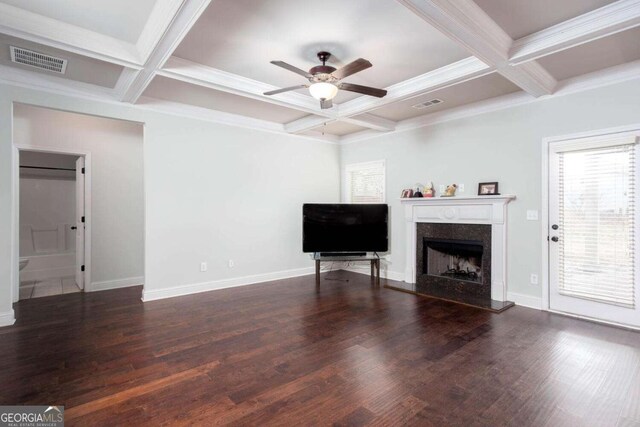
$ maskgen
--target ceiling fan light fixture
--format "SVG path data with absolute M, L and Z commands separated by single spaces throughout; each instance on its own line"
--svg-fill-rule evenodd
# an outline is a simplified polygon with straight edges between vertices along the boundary
M 309 87 L 309 91 L 312 97 L 319 100 L 331 100 L 337 95 L 338 91 L 338 87 L 333 84 L 325 82 L 318 82 L 310 85 Z

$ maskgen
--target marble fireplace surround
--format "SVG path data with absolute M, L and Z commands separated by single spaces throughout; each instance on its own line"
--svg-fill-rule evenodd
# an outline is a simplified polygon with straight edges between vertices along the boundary
M 491 225 L 491 299 L 502 302 L 507 300 L 507 210 L 508 204 L 515 199 L 515 195 L 490 195 L 492 196 L 417 198 L 401 199 L 401 203 L 404 207 L 406 224 L 406 250 L 405 283 L 416 284 L 417 248 L 417 223 L 424 223 L 481 224 Z

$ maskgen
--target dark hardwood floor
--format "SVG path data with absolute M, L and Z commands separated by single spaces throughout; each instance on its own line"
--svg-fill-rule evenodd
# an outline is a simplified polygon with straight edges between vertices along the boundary
M 517 307 L 501 314 L 371 286 L 368 276 L 340 271 L 328 273 L 334 280 L 324 280 L 318 293 L 310 276 L 145 303 L 140 302 L 141 287 L 25 300 L 16 305 L 18 323 L 0 330 L 0 404 L 64 404 L 67 425 L 314 425 L 595 426 L 640 426 L 640 333 Z

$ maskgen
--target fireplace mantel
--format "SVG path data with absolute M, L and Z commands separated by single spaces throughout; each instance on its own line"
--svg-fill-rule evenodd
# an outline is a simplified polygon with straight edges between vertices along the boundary
M 405 282 L 412 284 L 416 284 L 416 241 L 417 237 L 416 224 L 421 222 L 430 223 L 490 224 L 492 231 L 491 243 L 492 247 L 491 262 L 492 266 L 491 289 L 491 299 L 498 301 L 507 301 L 507 280 L 506 263 L 507 253 L 506 247 L 507 229 L 507 205 L 517 197 L 513 195 L 491 195 L 489 196 L 417 198 L 405 198 L 400 200 L 405 209 L 406 231 L 406 251 Z

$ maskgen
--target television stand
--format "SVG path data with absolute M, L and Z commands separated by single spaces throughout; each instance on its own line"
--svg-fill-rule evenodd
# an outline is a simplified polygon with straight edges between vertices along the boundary
M 357 253 L 338 253 L 340 254 L 331 253 L 331 256 L 327 255 L 330 253 L 314 253 L 313 258 L 315 260 L 316 286 L 320 287 L 320 272 L 321 262 L 332 262 L 355 261 L 369 261 L 371 266 L 371 278 L 376 286 L 380 286 L 380 256 L 375 252 L 372 253 L 361 252 Z

